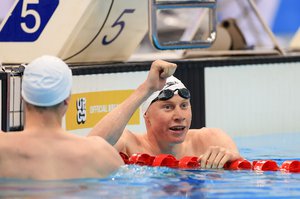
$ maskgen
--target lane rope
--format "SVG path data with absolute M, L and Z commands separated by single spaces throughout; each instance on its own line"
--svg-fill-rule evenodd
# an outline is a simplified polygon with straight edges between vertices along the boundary
M 127 154 L 120 152 L 120 156 L 121 156 L 125 164 L 133 164 L 143 166 L 161 166 L 173 168 L 186 169 L 196 169 L 201 167 L 198 157 L 194 156 L 186 156 L 178 160 L 174 156 L 170 154 L 161 154 L 154 156 L 144 153 L 136 153 L 129 157 Z M 260 160 L 250 161 L 246 159 L 237 159 L 237 160 L 226 163 L 223 168 L 226 170 L 243 170 L 266 171 L 278 171 L 292 173 L 300 173 L 300 160 L 287 160 L 283 162 L 280 166 L 273 160 Z

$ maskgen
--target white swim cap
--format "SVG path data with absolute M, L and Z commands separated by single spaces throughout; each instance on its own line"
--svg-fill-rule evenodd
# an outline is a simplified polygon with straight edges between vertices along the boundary
M 45 55 L 34 60 L 25 67 L 24 73 L 22 81 L 22 96 L 25 101 L 33 105 L 45 107 L 52 106 L 58 104 L 64 100 L 69 96 L 71 92 L 72 82 L 72 73 L 70 69 L 67 64 L 60 59 L 53 56 Z
M 173 76 L 169 76 L 171 77 L 167 78 L 166 83 L 163 89 L 155 92 L 146 100 L 145 100 L 141 106 L 141 111 L 143 115 L 145 114 L 152 102 L 159 94 L 162 90 L 169 89 L 173 91 L 177 89 L 186 88 L 185 86 L 180 80 Z

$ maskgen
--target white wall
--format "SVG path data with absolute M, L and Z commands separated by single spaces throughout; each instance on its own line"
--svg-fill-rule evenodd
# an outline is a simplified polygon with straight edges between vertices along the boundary
M 262 134 L 289 133 L 300 132 L 300 124 L 299 120 L 300 116 L 300 80 L 299 76 L 300 72 L 300 63 L 279 63 L 277 64 L 266 64 L 237 66 L 219 67 L 211 67 L 205 68 L 205 79 L 206 121 L 207 127 L 218 127 L 223 129 L 232 136 L 258 135 Z M 72 94 L 99 91 L 136 89 L 145 79 L 147 75 L 147 70 L 140 72 L 116 73 L 78 76 L 73 76 L 73 85 Z M 127 125 L 131 131 L 143 133 L 145 129 L 143 117 L 140 115 L 140 125 Z M 80 129 L 71 132 L 77 134 L 84 135 L 91 129 Z M 15 110 L 19 108 L 18 104 L 21 96 L 15 96 L 13 101 Z M 10 124 L 14 123 L 19 124 L 19 114 L 17 113 L 13 123 L 11 118 Z M 16 81 L 15 85 L 16 89 L 20 87 L 20 82 Z M 0 111 L 4 108 L 0 106 Z
M 300 63 L 286 63 L 282 64 L 271 64 L 251 65 L 205 68 L 206 123 L 208 127 L 219 127 L 225 130 L 232 136 L 241 135 L 253 135 L 277 133 L 290 132 L 300 132 L 300 124 L 299 120 L 300 116 L 300 80 L 299 76 L 300 72 Z

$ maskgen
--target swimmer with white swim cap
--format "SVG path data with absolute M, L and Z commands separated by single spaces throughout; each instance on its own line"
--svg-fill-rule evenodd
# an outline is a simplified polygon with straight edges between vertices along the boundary
M 43 107 L 47 107 L 59 104 L 70 96 L 71 92 L 72 84 L 72 73 L 70 69 L 67 64 L 60 59 L 56 57 L 50 56 L 43 56 L 36 59 L 27 65 L 23 75 L 22 82 L 22 96 L 25 101 L 33 105 Z
M 154 92 L 141 106 L 141 111 L 143 115 L 145 114 L 149 107 L 154 101 L 161 100 L 166 100 L 171 98 L 176 94 L 180 95 L 181 97 L 186 99 L 190 99 L 190 92 L 180 80 L 173 76 L 170 76 L 167 80 L 165 85 L 162 90 Z
M 161 154 L 170 154 L 179 159 L 185 156 L 197 156 L 202 168 L 222 168 L 226 162 L 235 160 L 241 158 L 234 142 L 225 132 L 217 128 L 212 128 L 190 129 L 192 116 L 190 100 L 191 96 L 189 91 L 180 80 L 172 76 L 168 78 L 162 90 L 155 92 L 145 100 L 141 107 L 141 111 L 145 119 L 146 133 L 134 133 L 127 129 L 121 134 L 117 134 L 112 135 L 102 134 L 117 150 L 130 156 L 136 153 L 145 153 L 154 156 Z

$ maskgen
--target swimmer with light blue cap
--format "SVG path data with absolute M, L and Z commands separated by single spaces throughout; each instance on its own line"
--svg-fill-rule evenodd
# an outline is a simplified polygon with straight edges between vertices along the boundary
M 98 178 L 107 177 L 124 164 L 124 163 L 117 150 L 107 142 L 112 140 L 110 136 L 122 132 L 132 115 L 145 99 L 154 92 L 162 88 L 166 78 L 173 74 L 176 68 L 175 64 L 159 60 L 154 61 L 151 65 L 150 70 L 146 79 L 131 95 L 99 121 L 95 125 L 89 132 L 86 132 L 87 136 L 83 136 L 72 133 L 68 133 L 63 125 L 65 114 L 69 106 L 76 106 L 75 100 L 71 101 L 72 74 L 70 69 L 64 61 L 57 57 L 46 55 L 35 59 L 25 67 L 22 84 L 22 96 L 24 100 L 24 129 L 16 133 L 0 133 L 0 178 L 18 178 L 27 179 L 48 180 L 90 178 Z M 70 118 L 64 122 L 67 124 L 76 124 L 80 131 L 82 123 L 78 124 L 77 115 L 72 112 Z M 103 136 L 99 135 L 102 133 L 106 134 Z M 11 167 L 11 165 L 21 165 Z
M 22 89 L 21 93 L 24 101 L 24 130 L 17 133 L 11 133 L 10 136 L 2 136 L 0 139 L 0 159 L 14 165 L 22 165 L 22 169 L 5 165 L 0 163 L 0 177 L 18 178 L 46 180 L 81 178 L 97 178 L 107 176 L 118 169 L 123 163 L 117 151 L 102 138 L 98 136 L 80 136 L 67 132 L 62 124 L 66 112 L 68 107 L 71 103 L 72 75 L 71 69 L 64 61 L 57 57 L 49 55 L 45 55 L 35 59 L 25 67 L 22 79 Z M 102 126 L 109 125 L 112 123 L 113 117 L 102 124 Z M 106 127 L 105 131 L 109 132 Z M 118 127 L 118 123 L 114 126 Z
M 27 65 L 25 69 L 22 81 L 22 96 L 25 101 L 30 104 L 37 106 L 44 107 L 48 107 L 53 106 L 58 104 L 70 96 L 71 92 L 72 84 L 72 73 L 70 69 L 67 64 L 60 59 L 53 56 L 45 55 L 36 59 Z

